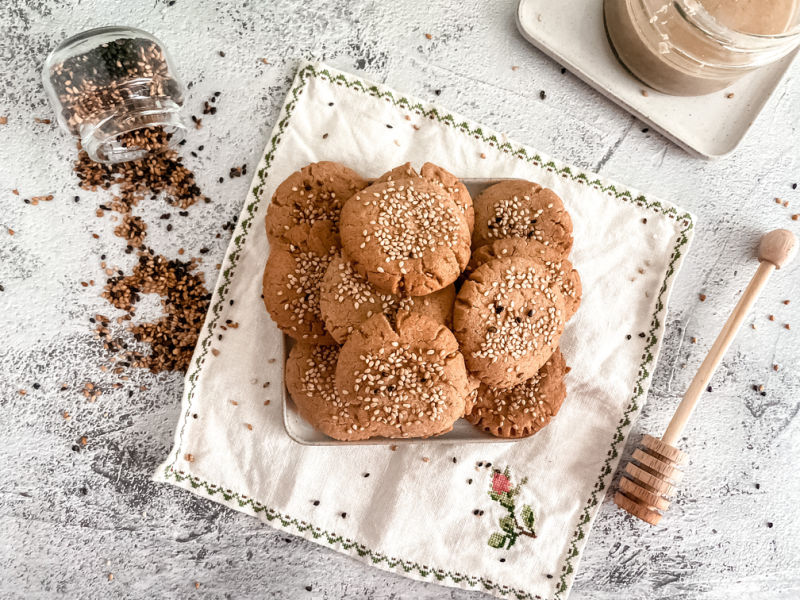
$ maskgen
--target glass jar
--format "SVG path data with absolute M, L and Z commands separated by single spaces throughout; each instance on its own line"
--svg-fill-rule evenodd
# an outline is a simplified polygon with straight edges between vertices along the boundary
M 161 43 L 153 36 L 138 29 L 127 27 L 104 27 L 87 31 L 65 40 L 48 56 L 43 69 L 44 86 L 62 130 L 78 138 L 90 157 L 97 162 L 114 163 L 138 159 L 152 152 L 158 152 L 175 145 L 182 140 L 186 129 L 179 114 L 184 100 L 184 90 L 168 54 Z
M 725 88 L 747 73 L 784 57 L 800 44 L 800 0 L 604 0 L 605 27 L 611 45 L 620 62 L 635 76 L 647 85 L 664 93 L 675 95 L 702 95 Z

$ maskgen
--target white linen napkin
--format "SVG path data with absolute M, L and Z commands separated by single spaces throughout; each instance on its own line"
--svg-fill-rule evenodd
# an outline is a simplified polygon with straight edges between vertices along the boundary
M 154 478 L 168 482 L 383 569 L 414 578 L 521 600 L 566 598 L 592 521 L 618 462 L 618 454 L 644 402 L 660 346 L 670 289 L 692 236 L 693 216 L 673 205 L 551 159 L 442 108 L 316 63 L 302 63 L 260 164 L 230 245 L 187 376 L 174 448 Z M 296 444 L 284 431 L 281 402 L 282 376 L 281 334 L 266 313 L 260 296 L 262 274 L 268 250 L 263 221 L 274 188 L 292 172 L 309 162 L 335 160 L 370 178 L 404 162 L 434 162 L 463 178 L 520 177 L 553 189 L 563 200 L 574 221 L 574 247 L 571 258 L 583 281 L 583 303 L 562 337 L 561 347 L 571 371 L 566 378 L 568 395 L 559 415 L 537 436 L 512 443 L 455 445 L 430 442 L 402 445 L 315 447 Z

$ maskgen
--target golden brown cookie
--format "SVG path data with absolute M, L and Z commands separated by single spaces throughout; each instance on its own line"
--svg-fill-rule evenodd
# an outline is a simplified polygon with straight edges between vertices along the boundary
M 453 330 L 460 344 L 469 371 L 484 383 L 493 387 L 508 388 L 534 376 L 557 347 L 564 325 L 564 296 L 558 286 L 550 284 L 548 270 L 543 263 L 529 258 L 513 257 L 494 259 L 478 267 L 460 289 L 455 302 L 453 318 Z
M 388 294 L 379 291 L 356 271 L 352 263 L 339 255 L 330 264 L 321 285 L 320 300 L 321 311 L 326 328 L 338 343 L 344 343 L 348 336 L 373 314 L 383 313 L 393 322 L 398 312 L 414 310 L 430 317 L 440 324 L 450 325 L 453 305 L 455 298 L 455 289 L 452 284 L 430 295 L 413 297 L 405 295 Z
M 533 435 L 546 426 L 558 412 L 566 396 L 566 387 L 563 380 L 566 369 L 566 365 L 562 354 L 558 348 L 533 378 L 508 389 L 498 389 L 481 384 L 475 406 L 467 418 L 475 426 L 498 437 L 507 438 L 523 438 Z
M 341 401 L 335 389 L 334 378 L 340 347 L 336 345 L 315 345 L 298 342 L 292 348 L 286 363 L 285 380 L 288 391 L 300 415 L 318 430 L 331 437 L 340 440 L 351 440 L 364 439 L 364 432 L 354 431 L 350 428 L 352 415 L 347 403 Z
M 403 293 L 413 296 L 427 295 L 445 287 L 454 282 L 469 260 L 469 232 L 465 217 L 451 197 L 438 186 L 424 179 L 417 178 L 385 182 L 372 185 L 353 196 L 342 209 L 340 230 L 344 250 L 359 272 L 363 275 L 379 290 L 386 293 Z
M 334 228 L 338 227 L 339 217 L 343 203 L 356 192 L 366 187 L 367 181 L 350 169 L 336 162 L 324 161 L 310 164 L 293 173 L 277 187 L 267 211 L 265 222 L 269 242 L 274 245 L 288 243 L 287 234 L 292 228 L 298 225 L 313 226 L 315 222 L 328 220 L 333 223 Z
M 337 236 L 329 221 L 318 221 L 311 227 L 304 225 L 294 227 L 286 246 L 273 247 L 265 267 L 262 283 L 264 304 L 272 318 L 283 332 L 297 340 L 321 344 L 333 344 L 334 340 L 325 329 L 319 305 L 320 285 L 329 264 L 337 254 Z
M 372 184 L 388 182 L 389 181 L 396 181 L 401 179 L 416 178 L 420 176 L 413 167 L 412 168 L 410 161 L 388 171 L 372 182 Z
M 464 183 L 444 168 L 429 162 L 422 165 L 420 173 L 422 177 L 435 183 L 447 191 L 465 215 L 470 233 L 472 233 L 474 226 L 474 215 L 473 202 L 471 196 Z
M 477 248 L 498 239 L 510 237 L 519 237 L 537 241 L 555 248 L 567 257 L 572 246 L 572 221 L 561 200 L 553 191 L 542 187 L 538 184 L 523 180 L 507 180 L 491 186 L 479 194 L 474 200 L 475 224 L 472 240 L 473 247 Z
M 548 269 L 550 276 L 550 280 L 560 286 L 565 298 L 565 321 L 569 320 L 579 308 L 582 292 L 581 280 L 578 271 L 574 269 L 571 262 L 567 259 L 556 249 L 538 242 L 521 238 L 503 238 L 477 248 L 472 254 L 468 265 L 462 276 L 467 277 L 480 265 L 493 259 L 497 258 L 518 256 L 532 258 L 542 261 Z
M 455 338 L 447 328 L 427 317 L 414 312 L 399 314 L 394 328 L 384 314 L 373 316 L 348 338 L 341 350 L 336 371 L 335 385 L 340 398 L 361 409 L 352 416 L 351 430 L 387 437 L 427 437 L 451 431 L 454 422 L 464 414 L 468 383 L 464 361 Z

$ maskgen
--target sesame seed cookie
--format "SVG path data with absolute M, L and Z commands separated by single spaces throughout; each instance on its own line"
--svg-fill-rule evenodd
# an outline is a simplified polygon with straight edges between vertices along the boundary
M 580 304 L 582 292 L 581 280 L 578 271 L 574 269 L 571 262 L 567 259 L 556 249 L 538 242 L 521 238 L 503 238 L 480 247 L 473 252 L 468 265 L 462 276 L 468 277 L 479 266 L 490 260 L 497 258 L 518 256 L 532 258 L 542 261 L 548 269 L 549 279 L 560 287 L 565 297 L 565 321 L 569 320 L 576 312 Z
M 323 433 L 335 439 L 348 441 L 362 439 L 370 436 L 361 431 L 354 431 L 351 427 L 352 408 L 340 399 L 334 386 L 334 377 L 340 351 L 340 347 L 336 345 L 316 345 L 305 343 L 296 343 L 292 348 L 286 362 L 285 373 L 285 382 L 290 395 L 301 417 Z
M 410 162 L 407 162 L 388 171 L 372 182 L 372 184 L 383 183 L 390 181 L 396 181 L 401 179 L 416 178 L 420 176 L 412 166 Z
M 337 236 L 329 221 L 318 221 L 313 226 L 303 225 L 293 228 L 286 246 L 273 247 L 266 264 L 262 282 L 264 303 L 269 314 L 282 331 L 296 340 L 330 345 L 335 342 L 325 328 L 319 305 L 319 288 L 329 264 L 337 255 Z
M 456 340 L 450 330 L 426 316 L 413 312 L 399 314 L 394 327 L 383 314 L 373 316 L 348 338 L 341 350 L 336 370 L 335 385 L 340 398 L 361 409 L 352 416 L 351 429 L 388 437 L 426 437 L 443 434 L 451 430 L 454 422 L 464 414 L 465 400 L 469 390 L 466 369 Z
M 563 292 L 549 281 L 549 273 L 543 262 L 520 257 L 494 259 L 478 267 L 463 284 L 456 298 L 453 317 L 453 330 L 460 344 L 469 372 L 488 385 L 501 388 L 512 387 L 535 375 L 557 347 L 564 326 L 565 302 Z
M 523 180 L 507 180 L 491 186 L 479 194 L 474 200 L 475 224 L 472 239 L 474 249 L 500 238 L 517 237 L 538 241 L 546 245 L 554 247 L 566 256 L 572 247 L 572 221 L 561 200 L 553 191 L 531 182 Z
M 374 314 L 383 313 L 393 322 L 398 312 L 415 310 L 432 318 L 438 323 L 449 325 L 455 298 L 455 288 L 452 284 L 430 295 L 413 297 L 405 295 L 388 294 L 379 291 L 356 271 L 352 263 L 339 255 L 330 264 L 322 281 L 320 293 L 320 308 L 326 328 L 338 343 L 343 343 L 353 331 Z
M 327 220 L 332 222 L 334 227 L 338 227 L 339 217 L 343 203 L 356 192 L 367 186 L 368 182 L 352 170 L 336 162 L 324 161 L 310 164 L 293 173 L 277 187 L 267 211 L 265 222 L 268 239 L 272 245 L 288 243 L 287 234 L 293 227 L 303 224 L 310 226 L 319 221 Z
M 345 203 L 341 215 L 341 237 L 344 251 L 359 271 L 379 290 L 388 293 L 403 293 L 413 296 L 427 295 L 447 286 L 455 281 L 468 262 L 470 253 L 470 235 L 465 217 L 451 197 L 438 186 L 424 179 L 416 178 L 374 184 L 358 193 Z
M 429 162 L 422 165 L 421 172 L 422 177 L 436 183 L 450 194 L 457 206 L 461 209 L 465 216 L 470 233 L 472 233 L 474 228 L 474 211 L 472 198 L 464 183 L 444 168 Z
M 473 425 L 495 436 L 505 438 L 522 438 L 530 436 L 543 429 L 559 411 L 566 396 L 566 388 L 563 378 L 566 371 L 566 363 L 558 347 L 549 359 L 539 370 L 535 376 L 509 389 L 500 389 L 482 385 L 478 391 L 478 399 L 472 411 L 467 418 Z

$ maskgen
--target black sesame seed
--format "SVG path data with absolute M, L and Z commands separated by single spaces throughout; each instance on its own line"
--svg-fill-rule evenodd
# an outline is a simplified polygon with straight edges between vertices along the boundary
M 644 338 L 645 337 L 645 333 L 644 332 L 640 332 L 639 335 L 640 338 Z
M 318 500 L 314 500 L 313 503 L 314 506 L 318 506 L 320 503 L 320 501 Z
M 334 104 L 334 102 L 330 102 L 329 101 L 328 106 L 333 106 Z
M 774 524 L 771 522 L 767 522 L 766 525 L 768 528 L 772 528 Z
M 78 452 L 80 451 L 80 447 L 76 444 L 74 446 L 73 444 L 71 448 L 73 452 Z
M 548 574 L 545 576 L 549 579 L 552 579 L 553 577 L 553 575 L 552 574 Z
M 520 323 L 522 322 L 522 319 L 519 317 L 515 317 L 515 322 L 519 324 Z
M 219 56 L 221 57 L 225 57 L 225 52 L 223 51 L 219 51 Z
M 478 467 L 482 467 L 483 466 L 483 462 L 478 462 L 477 465 Z
M 713 391 L 712 385 L 711 387 L 710 384 L 707 388 L 707 392 L 709 392 L 709 393 Z
M 539 94 L 541 100 L 545 100 L 547 96 L 546 97 L 546 92 L 543 90 L 541 90 Z
M 34 383 L 32 387 L 37 390 L 41 387 L 39 383 Z
M 370 475 L 370 473 L 364 473 L 363 476 L 364 478 L 368 478 Z
M 797 189 L 798 185 L 797 183 L 793 183 L 792 185 L 792 189 L 795 190 Z
M 219 177 L 218 181 L 219 183 L 223 183 L 224 181 L 224 177 Z
M 80 201 L 80 197 L 76 195 L 75 197 L 74 195 L 74 202 L 77 203 Z
M 454 457 L 453 456 L 452 461 L 454 464 L 457 463 L 457 459 L 458 458 Z
M 643 134 L 644 133 L 648 133 L 650 128 L 646 127 L 641 130 Z
M 437 89 L 433 91 L 436 96 L 440 96 L 442 92 L 442 90 L 440 89 Z
M 307 585 L 306 587 L 305 585 L 305 590 L 309 592 L 311 592 L 313 588 L 311 585 Z
M 80 494 L 85 495 L 89 494 L 88 493 L 88 489 L 84 486 L 83 486 L 79 488 L 79 490 Z
M 477 516 L 477 514 L 478 516 L 480 511 L 477 509 L 476 508 L 473 512 L 473 514 Z
M 487 462 L 489 463 L 486 463 L 486 467 L 488 468 L 491 467 L 492 463 L 491 462 Z
M 765 391 L 761 391 L 760 394 L 763 398 L 764 397 L 767 395 L 767 392 Z
M 529 309 L 526 314 L 528 317 L 532 317 L 534 313 L 533 309 Z
M 760 485 L 759 483 L 755 483 L 755 489 L 758 490 L 760 489 Z
M 391 129 L 392 128 L 394 127 L 390 124 L 386 124 L 386 127 Z
M 503 563 L 501 562 L 506 562 L 506 559 L 505 558 L 501 558 L 500 557 L 499 562 Z
M 470 479 L 467 480 L 468 485 L 471 485 L 473 481 L 474 480 L 470 478 Z
M 193 413 L 193 415 L 192 415 L 194 419 L 197 419 L 198 417 L 197 413 Z
M 346 512 L 342 512 L 341 515 L 342 518 L 346 518 L 347 517 L 347 513 Z
M 499 305 L 495 307 L 495 310 L 496 314 L 500 314 L 503 312 L 504 308 L 504 307 Z
M 203 151 L 204 149 L 204 145 L 200 145 L 198 148 L 198 151 Z
M 627 340 L 630 340 L 632 336 L 629 334 L 627 334 L 626 337 Z

